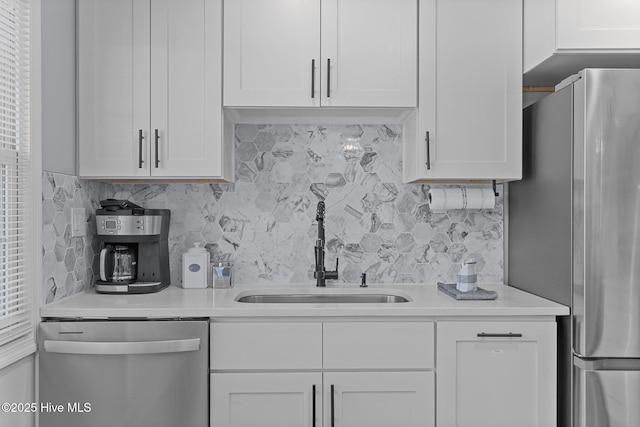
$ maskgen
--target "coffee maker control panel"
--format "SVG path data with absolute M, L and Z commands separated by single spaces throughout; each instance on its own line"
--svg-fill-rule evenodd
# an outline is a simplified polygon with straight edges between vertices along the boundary
M 96 215 L 98 235 L 129 236 L 135 235 L 142 236 L 157 235 L 161 234 L 162 217 L 158 215 L 136 215 L 132 216 L 122 215 Z

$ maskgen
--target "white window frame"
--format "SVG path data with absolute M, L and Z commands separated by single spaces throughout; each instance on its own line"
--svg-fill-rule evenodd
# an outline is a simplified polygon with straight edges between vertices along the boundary
M 29 118 L 28 159 L 30 170 L 26 170 L 26 176 L 30 179 L 29 188 L 18 193 L 18 197 L 23 205 L 21 220 L 22 218 L 27 237 L 21 259 L 28 266 L 26 286 L 23 286 L 27 296 L 27 315 L 30 321 L 29 330 L 23 335 L 5 344 L 0 347 L 0 369 L 36 352 L 36 330 L 39 319 L 38 314 L 42 283 L 42 246 L 41 242 L 42 224 L 42 211 L 41 202 L 42 196 L 41 183 L 42 177 L 41 154 L 41 93 L 40 0 L 0 0 L 5 4 L 24 4 L 29 5 L 29 101 L 27 112 Z

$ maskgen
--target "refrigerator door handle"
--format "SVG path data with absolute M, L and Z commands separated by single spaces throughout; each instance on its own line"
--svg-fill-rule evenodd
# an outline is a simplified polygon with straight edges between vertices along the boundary
M 200 338 L 195 338 L 191 339 L 154 341 L 126 342 L 88 342 L 44 340 L 44 351 L 52 353 L 75 354 L 104 355 L 120 355 L 143 354 L 175 353 L 197 351 L 200 349 Z

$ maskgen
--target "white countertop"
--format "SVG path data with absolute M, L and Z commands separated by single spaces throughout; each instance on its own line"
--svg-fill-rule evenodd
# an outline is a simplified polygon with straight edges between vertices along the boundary
M 481 285 L 481 288 L 498 291 L 497 300 L 471 301 L 457 300 L 441 292 L 432 284 L 422 284 L 372 285 L 367 288 L 361 288 L 356 285 L 329 286 L 325 288 L 318 288 L 311 284 L 278 286 L 261 284 L 236 286 L 230 289 L 183 289 L 173 285 L 155 294 L 114 295 L 98 294 L 92 289 L 44 306 L 39 310 L 42 318 L 179 318 L 202 317 L 216 318 L 269 317 L 370 317 L 388 316 L 397 317 L 418 316 L 422 317 L 529 316 L 563 316 L 569 314 L 569 308 L 509 286 L 499 285 Z M 407 297 L 411 301 L 402 303 L 374 304 L 343 303 L 339 304 L 270 304 L 240 303 L 235 301 L 238 296 L 253 293 L 268 294 L 291 293 L 378 293 L 384 290 Z

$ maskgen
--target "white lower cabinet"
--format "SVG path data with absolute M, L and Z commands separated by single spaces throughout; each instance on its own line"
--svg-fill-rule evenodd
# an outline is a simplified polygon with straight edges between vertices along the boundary
M 324 372 L 324 427 L 421 427 L 434 426 L 434 372 Z
M 288 372 L 284 373 L 211 373 L 211 427 L 312 427 L 317 426 L 334 427 L 421 427 L 434 425 L 434 372 L 319 372 Z
M 438 322 L 437 327 L 437 427 L 444 427 L 544 427 L 556 425 L 556 322 Z
M 556 323 L 551 318 L 538 321 L 489 319 L 485 321 L 415 321 L 374 319 L 347 321 L 298 321 L 214 321 L 211 325 L 210 427 L 546 427 L 556 426 Z
M 318 372 L 295 372 L 293 373 L 215 373 L 210 376 L 211 392 L 210 397 L 211 427 L 309 427 L 320 426 L 322 402 L 322 374 Z
M 282 322 L 230 322 L 211 323 L 211 385 L 210 423 L 212 427 L 430 427 L 435 426 L 434 323 L 424 321 Z

